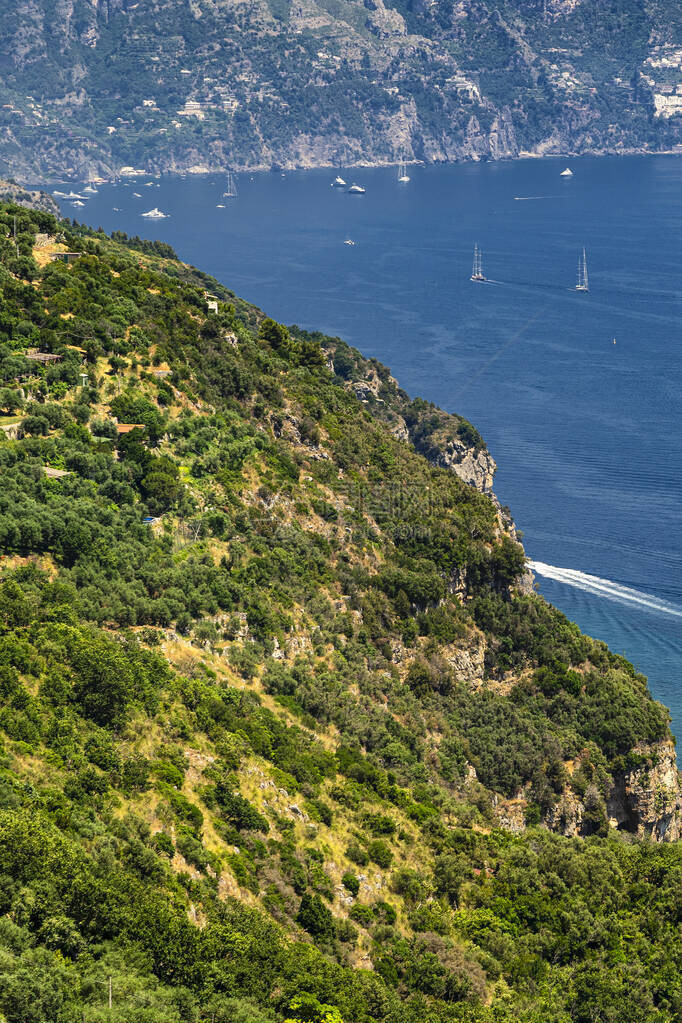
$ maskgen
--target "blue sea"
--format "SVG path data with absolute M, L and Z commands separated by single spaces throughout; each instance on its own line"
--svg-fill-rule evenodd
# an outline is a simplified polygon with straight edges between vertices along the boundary
M 169 241 L 183 259 L 206 270 L 281 321 L 337 335 L 389 365 L 405 389 L 468 417 L 483 433 L 499 466 L 495 491 L 513 511 L 543 594 L 583 628 L 632 660 L 648 676 L 653 694 L 671 709 L 674 731 L 682 729 L 682 175 L 682 158 L 671 157 L 570 158 L 573 177 L 561 177 L 565 159 L 410 169 L 411 182 L 399 185 L 394 169 L 341 171 L 345 179 L 363 184 L 367 194 L 354 197 L 330 186 L 336 171 L 239 175 L 237 199 L 221 198 L 227 184 L 221 176 L 148 179 L 102 186 L 82 210 L 63 203 L 63 212 L 94 225 Z M 575 292 L 577 260 L 586 247 L 590 292 Z M 486 284 L 469 281 L 475 243 L 481 247 Z M 156 206 L 169 215 L 165 220 L 143 219 L 140 214 Z

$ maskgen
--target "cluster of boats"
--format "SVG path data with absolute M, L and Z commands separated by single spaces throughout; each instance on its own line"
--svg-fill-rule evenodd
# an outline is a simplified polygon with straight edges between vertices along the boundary
M 366 190 L 363 186 L 353 183 L 349 186 L 345 180 L 338 174 L 331 183 L 331 188 L 345 189 L 347 193 L 356 195 L 365 194 Z M 407 163 L 402 157 L 398 166 L 397 180 L 401 183 L 407 183 L 411 180 L 407 172 Z
M 582 252 L 578 258 L 578 262 L 577 281 L 574 290 L 582 292 L 589 292 L 589 283 L 586 254 L 586 250 L 583 246 Z M 500 283 L 491 281 L 484 275 L 482 264 L 482 252 L 477 243 L 475 243 L 474 250 L 472 272 L 470 278 L 471 281 L 485 283 Z
M 98 194 L 98 189 L 90 185 L 86 185 L 80 194 L 72 190 L 67 193 L 55 189 L 52 194 L 57 198 L 69 201 L 74 208 L 83 208 L 88 199 Z M 156 207 L 140 214 L 142 217 L 150 219 L 165 219 L 170 216 Z M 132 192 L 133 198 L 142 199 L 142 194 L 138 192 Z M 147 182 L 146 187 L 154 187 L 154 182 Z M 114 212 L 120 212 L 119 207 L 114 207 Z
M 366 190 L 363 186 L 354 183 L 348 186 L 345 180 L 341 176 L 337 175 L 333 182 L 331 183 L 331 187 L 341 189 L 346 189 L 348 194 L 365 194 Z

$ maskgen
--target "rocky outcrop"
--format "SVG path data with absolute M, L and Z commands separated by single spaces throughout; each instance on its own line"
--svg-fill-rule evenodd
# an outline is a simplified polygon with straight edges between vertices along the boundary
M 60 216 L 59 206 L 50 194 L 41 190 L 29 190 L 10 179 L 0 179 L 0 202 L 13 203 L 26 207 L 50 213 L 56 216 Z
M 607 799 L 607 809 L 610 825 L 656 841 L 677 841 L 682 835 L 682 794 L 674 744 L 670 739 L 651 746 L 637 746 L 633 752 L 647 761 L 643 765 L 625 771 L 616 776 L 612 790 Z
M 431 462 L 440 467 L 450 469 L 464 481 L 483 493 L 490 495 L 492 491 L 495 471 L 497 467 L 495 462 L 487 448 L 482 449 L 472 446 L 457 438 L 449 437 L 442 445 L 435 456 L 430 458 Z
M 469 641 L 462 645 L 444 645 L 441 650 L 441 655 L 445 663 L 452 669 L 454 676 L 458 682 L 462 682 L 474 689 L 479 689 L 484 685 L 485 673 L 485 641 L 482 634 L 477 633 L 469 637 Z
M 374 359 L 366 359 L 357 351 L 344 344 L 328 343 L 325 348 L 328 368 L 344 379 L 346 387 L 376 416 L 385 422 L 395 437 L 411 444 L 434 465 L 450 470 L 466 483 L 483 493 L 493 497 L 493 485 L 496 463 L 477 431 L 463 418 L 443 411 L 426 402 L 412 402 L 386 367 Z
M 590 786 L 581 799 L 569 786 L 564 790 L 556 804 L 545 813 L 544 822 L 550 829 L 571 837 L 587 835 L 606 828 L 623 831 L 656 842 L 670 842 L 679 840 L 682 835 L 682 794 L 674 744 L 667 738 L 656 745 L 637 745 L 631 753 L 640 764 L 616 774 L 605 799 L 594 785 Z

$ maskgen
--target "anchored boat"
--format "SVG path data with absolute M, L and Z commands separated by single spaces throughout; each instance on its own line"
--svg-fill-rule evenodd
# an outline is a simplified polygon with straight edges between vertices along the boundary
M 477 244 L 475 244 L 473 262 L 472 272 L 470 280 L 476 282 L 485 282 L 486 278 L 482 270 L 482 254 Z
M 401 183 L 407 183 L 411 180 L 407 172 L 407 167 L 406 162 L 404 156 L 401 156 L 401 158 L 398 169 L 398 181 Z

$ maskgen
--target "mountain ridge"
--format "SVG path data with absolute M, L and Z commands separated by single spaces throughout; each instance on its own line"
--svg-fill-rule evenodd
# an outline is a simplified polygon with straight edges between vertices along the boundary
M 137 169 L 149 173 L 392 164 L 403 158 L 428 162 L 511 158 L 526 155 L 678 151 L 682 143 L 682 24 L 678 9 L 656 0 L 614 0 L 608 6 L 562 0 L 464 0 L 454 5 L 443 0 L 297 0 L 250 0 L 244 3 L 166 0 L 152 6 L 117 0 L 88 5 L 77 0 L 26 0 L 0 13 L 0 35 L 6 43 L 0 85 L 0 166 L 12 167 L 27 180 L 108 179 Z

